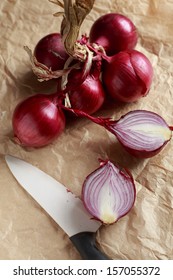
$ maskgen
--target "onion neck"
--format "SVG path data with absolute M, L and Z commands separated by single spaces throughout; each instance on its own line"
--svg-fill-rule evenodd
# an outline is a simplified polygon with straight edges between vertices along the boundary
M 88 114 L 83 111 L 64 106 L 65 105 L 60 104 L 60 106 L 61 108 L 66 110 L 67 111 L 71 112 L 77 116 L 80 117 L 85 117 L 95 123 L 104 127 L 111 132 L 115 134 L 113 131 L 114 131 L 114 130 L 111 125 L 112 124 L 114 124 L 118 121 L 114 121 L 109 118 L 95 117 Z
M 63 9 L 64 7 L 64 14 L 63 19 L 61 25 L 61 35 L 63 39 L 65 49 L 69 55 L 76 59 L 76 51 L 78 48 L 77 41 L 80 30 L 80 28 L 84 20 L 88 14 L 89 14 L 93 7 L 95 0 L 78 1 L 67 0 L 62 2 L 64 2 Z M 83 54 L 79 51 L 78 56 L 79 60 L 83 61 Z M 57 1 L 58 5 L 59 5 L 60 1 Z
M 91 69 L 90 74 L 95 80 L 98 80 L 100 77 L 101 71 L 102 61 L 100 60 L 96 61 L 94 61 Z
M 105 55 L 101 57 L 108 63 L 112 63 L 111 62 L 114 56 L 109 56 Z
M 58 93 L 56 92 L 52 94 L 49 95 L 48 98 L 54 105 L 61 108 L 61 106 L 65 97 L 65 95 L 63 91 L 59 92 Z

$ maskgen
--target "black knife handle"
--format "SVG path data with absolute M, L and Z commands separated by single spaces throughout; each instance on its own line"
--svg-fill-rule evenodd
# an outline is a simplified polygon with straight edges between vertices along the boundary
M 79 252 L 83 260 L 110 260 L 110 258 L 99 250 L 96 245 L 95 233 L 89 232 L 81 232 L 69 238 Z

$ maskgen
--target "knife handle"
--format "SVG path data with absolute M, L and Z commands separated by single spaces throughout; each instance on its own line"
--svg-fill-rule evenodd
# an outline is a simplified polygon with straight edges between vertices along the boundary
M 87 260 L 110 260 L 110 259 L 107 255 L 103 253 L 97 248 L 96 244 L 95 233 L 89 232 L 83 232 L 76 234 L 69 238 L 79 252 L 82 258 L 82 259 Z

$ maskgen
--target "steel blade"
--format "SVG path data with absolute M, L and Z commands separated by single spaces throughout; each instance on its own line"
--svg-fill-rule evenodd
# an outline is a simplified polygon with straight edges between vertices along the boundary
M 94 221 L 85 208 L 81 200 L 72 193 L 63 185 L 59 182 L 47 174 L 36 167 L 18 158 L 6 154 L 5 159 L 10 170 L 19 183 L 42 207 L 68 235 L 69 237 L 74 235 L 78 233 L 87 231 L 94 232 L 101 226 L 101 223 L 95 220 Z

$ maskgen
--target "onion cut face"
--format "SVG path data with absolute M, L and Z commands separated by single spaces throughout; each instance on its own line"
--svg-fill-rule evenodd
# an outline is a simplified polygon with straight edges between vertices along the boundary
M 156 113 L 144 110 L 136 110 L 130 112 L 123 116 L 116 122 L 112 121 L 109 127 L 109 130 L 116 135 L 117 138 L 127 151 L 136 156 L 145 158 L 153 156 L 157 154 L 166 144 L 170 140 L 172 136 L 172 132 L 170 128 L 164 120 L 164 119 L 157 114 Z
M 134 204 L 136 195 L 136 191 L 134 181 L 130 173 L 126 170 L 121 169 L 108 160 L 104 161 L 101 160 L 100 167 L 93 172 L 85 179 L 82 189 L 82 199 L 86 208 L 92 216 L 96 219 L 100 221 L 104 224 L 110 224 L 115 223 L 119 219 L 128 213 Z

